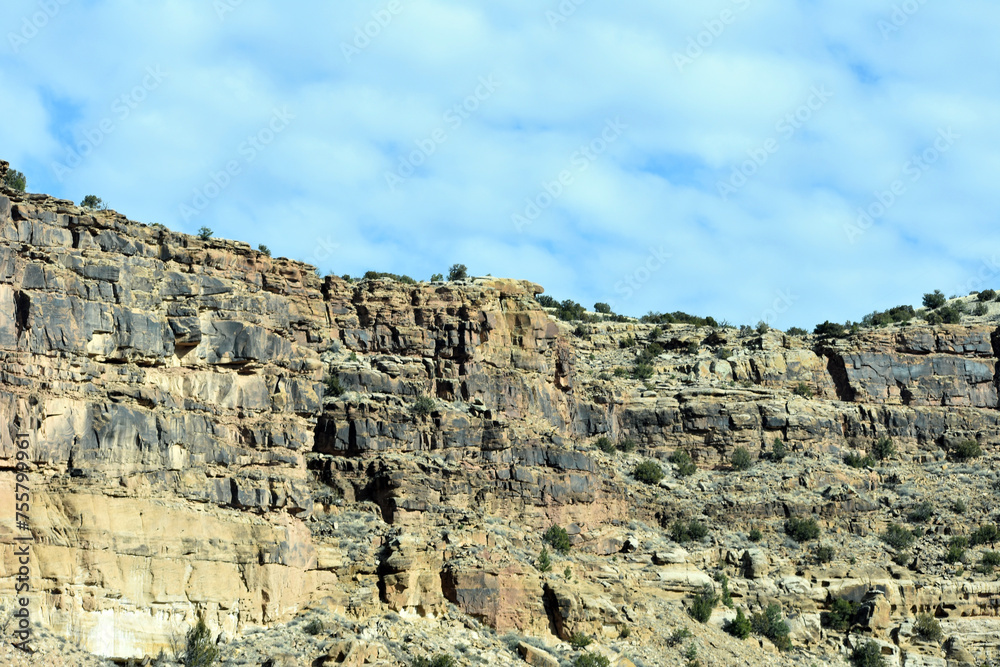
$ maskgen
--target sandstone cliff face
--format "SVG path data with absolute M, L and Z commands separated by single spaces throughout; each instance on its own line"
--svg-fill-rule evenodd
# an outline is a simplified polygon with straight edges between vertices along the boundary
M 358 620 L 391 610 L 407 617 L 444 618 L 455 609 L 498 630 L 565 639 L 576 632 L 611 638 L 661 604 L 675 604 L 712 578 L 705 571 L 729 566 L 743 578 L 733 586 L 742 601 L 793 600 L 800 638 L 818 637 L 817 620 L 833 589 L 854 591 L 855 572 L 809 573 L 723 541 L 691 554 L 665 545 L 654 527 L 700 513 L 729 531 L 795 514 L 811 513 L 848 538 L 882 530 L 886 474 L 818 463 L 890 435 L 910 462 L 932 461 L 960 441 L 974 439 L 991 452 L 998 434 L 997 329 L 987 323 L 877 330 L 837 342 L 805 341 L 777 332 L 739 337 L 734 331 L 671 327 L 649 383 L 613 379 L 612 369 L 632 363 L 626 340 L 648 340 L 652 326 L 596 323 L 576 332 L 552 319 L 533 298 L 542 288 L 524 281 L 484 278 L 462 282 L 408 285 L 386 279 L 349 283 L 296 262 L 266 257 L 243 243 L 193 238 L 40 195 L 3 192 L 0 198 L 0 420 L 0 592 L 8 597 L 14 586 L 13 460 L 17 433 L 28 434 L 32 462 L 35 614 L 40 624 L 97 654 L 121 658 L 167 651 L 200 612 L 225 639 L 284 622 L 317 605 Z M 706 471 L 723 465 L 739 445 L 759 456 L 779 437 L 801 458 L 802 466 L 782 479 L 703 480 L 694 488 L 678 478 L 653 491 L 629 478 L 629 459 L 610 458 L 589 444 L 598 435 L 635 441 L 639 456 L 662 459 L 682 448 Z M 909 579 L 875 568 L 893 618 L 931 609 L 948 618 L 991 616 L 1000 596 L 987 581 L 966 588 L 939 577 Z M 560 580 L 536 570 L 540 533 L 553 523 L 568 527 L 575 549 L 592 560 L 572 561 Z M 413 412 L 420 396 L 435 400 L 428 415 Z M 697 354 L 676 352 L 692 341 L 701 347 Z M 344 391 L 330 396 L 331 377 Z

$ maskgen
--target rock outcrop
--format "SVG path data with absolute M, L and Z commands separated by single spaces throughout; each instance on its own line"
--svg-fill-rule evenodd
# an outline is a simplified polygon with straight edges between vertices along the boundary
M 946 653 L 912 645 L 900 629 L 925 610 L 948 622 L 964 651 L 986 647 L 1000 601 L 996 582 L 944 562 L 947 539 L 963 530 L 942 505 L 911 554 L 888 550 L 876 538 L 920 497 L 962 497 L 988 522 L 990 478 L 947 456 L 960 442 L 976 441 L 994 461 L 999 437 L 996 326 L 984 317 L 960 325 L 892 327 L 833 341 L 677 325 L 660 329 L 634 322 L 567 325 L 552 318 L 534 299 L 543 288 L 525 281 L 485 278 L 448 283 L 320 278 L 309 265 L 263 255 L 241 242 L 194 238 L 48 197 L 3 190 L 0 196 L 0 382 L 0 591 L 10 599 L 17 579 L 16 537 L 31 534 L 33 619 L 40 627 L 102 656 L 128 658 L 167 652 L 200 614 L 224 640 L 233 641 L 322 610 L 344 628 L 384 616 L 445 624 L 456 619 L 551 642 L 547 650 L 518 638 L 509 648 L 532 664 L 555 664 L 558 643 L 580 634 L 595 638 L 616 661 L 630 633 L 632 657 L 655 661 L 670 630 L 657 620 L 683 611 L 684 600 L 726 571 L 736 603 L 753 611 L 779 600 L 798 643 L 818 659 L 847 649 L 820 620 L 838 596 L 860 602 L 859 627 L 913 665 Z M 391 643 L 348 632 L 301 664 L 402 664 Z M 786 544 L 780 533 L 787 516 L 814 516 L 839 554 L 820 564 Z M 28 532 L 14 521 L 17 438 L 28 441 L 32 500 Z M 554 524 L 567 528 L 574 556 L 555 555 L 552 573 L 540 569 L 541 533 Z M 896 444 L 896 463 L 853 469 L 841 460 L 887 436 Z M 729 458 L 741 446 L 757 461 L 768 457 L 777 438 L 791 451 L 786 463 L 760 463 L 747 473 L 729 473 Z M 627 378 L 636 350 L 655 341 L 660 348 L 645 382 Z M 678 546 L 674 523 L 699 518 L 712 526 L 709 538 Z M 635 481 L 631 468 L 641 460 L 658 461 L 668 474 L 656 487 Z M 701 472 L 684 478 L 667 459 L 677 449 L 690 453 Z M 747 664 L 767 664 L 771 653 L 745 645 Z M 748 542 L 749 526 L 765 528 L 764 543 Z M 594 446 L 598 436 L 620 445 L 620 452 Z M 969 618 L 985 625 L 974 632 L 960 629 Z M 730 618 L 719 609 L 710 624 Z

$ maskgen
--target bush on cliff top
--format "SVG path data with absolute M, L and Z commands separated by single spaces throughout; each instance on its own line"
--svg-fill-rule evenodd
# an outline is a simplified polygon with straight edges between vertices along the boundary
M 10 169 L 4 177 L 4 186 L 19 192 L 24 192 L 26 188 L 26 178 L 23 173 L 15 169 Z

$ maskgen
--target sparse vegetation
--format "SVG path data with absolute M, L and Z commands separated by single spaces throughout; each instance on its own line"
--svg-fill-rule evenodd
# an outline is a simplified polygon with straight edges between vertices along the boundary
M 933 291 L 935 292 L 923 294 L 922 305 L 926 308 L 933 310 L 942 306 L 947 302 L 945 295 L 939 290 Z
M 997 296 L 997 292 L 992 289 L 985 289 L 987 290 L 980 291 L 977 295 L 977 300 L 980 302 L 986 302 L 994 300 Z
M 345 390 L 340 381 L 339 376 L 335 375 L 328 375 L 324 383 L 325 387 L 325 396 L 330 397 L 337 397 L 342 395 L 345 391 Z
M 656 485 L 663 479 L 664 473 L 660 465 L 652 461 L 643 461 L 635 466 L 632 472 L 634 478 L 638 481 L 651 485 Z
M 984 574 L 992 574 L 996 567 L 1000 566 L 1000 552 L 994 551 L 985 551 L 982 555 L 978 570 Z
M 631 453 L 635 451 L 637 446 L 634 440 L 630 438 L 625 438 L 617 443 L 616 448 L 619 451 L 623 453 Z
M 808 333 L 805 329 L 798 327 L 790 327 L 786 332 L 787 334 L 792 336 L 803 337 L 808 335 Z
M 453 656 L 446 654 L 437 654 L 430 658 L 422 657 L 414 658 L 411 663 L 411 667 L 457 667 L 457 662 Z
M 925 641 L 938 642 L 942 639 L 943 635 L 942 629 L 940 624 L 934 617 L 927 613 L 919 613 L 913 629 L 916 635 Z
M 551 558 L 547 549 L 543 547 L 538 559 L 538 569 L 542 572 L 548 572 L 551 570 L 552 566 Z
M 911 508 L 907 515 L 907 519 L 912 523 L 920 523 L 928 521 L 934 515 L 934 505 L 928 501 L 923 501 L 911 507 Z
M 688 610 L 689 615 L 700 623 L 707 623 L 719 599 L 712 587 L 706 584 L 700 592 L 694 595 Z
M 439 273 L 434 273 L 436 274 L 432 274 L 430 278 L 430 282 L 443 282 L 444 278 L 443 274 Z
M 700 540 L 707 536 L 708 532 L 707 526 L 696 519 L 692 519 L 689 521 L 677 520 L 671 526 L 670 533 L 671 539 L 678 543 L 682 544 L 687 542 Z
M 982 456 L 982 447 L 974 440 L 969 439 L 961 442 L 953 447 L 949 452 L 952 458 L 959 461 L 964 461 Z
M 464 264 L 455 264 L 450 267 L 448 274 L 448 281 L 454 281 L 463 280 L 468 277 L 467 268 Z
M 869 640 L 864 643 L 854 648 L 850 657 L 851 663 L 853 667 L 888 667 L 886 661 L 882 655 L 880 646 L 875 641 Z
M 576 657 L 573 663 L 573 667 L 610 667 L 610 660 L 605 656 L 597 653 L 589 652 L 588 653 L 584 653 Z
M 731 635 L 739 639 L 745 639 L 749 637 L 752 632 L 752 628 L 750 620 L 744 613 L 742 609 L 738 609 L 736 618 L 730 621 L 726 621 L 724 625 L 724 630 Z
M 763 538 L 763 534 L 761 530 L 757 527 L 752 527 L 748 535 L 748 538 L 751 542 L 756 543 L 760 542 Z
M 915 540 L 914 534 L 909 530 L 900 524 L 892 523 L 888 527 L 880 536 L 883 542 L 895 549 L 902 551 L 910 548 L 913 544 Z
M 686 451 L 680 450 L 675 450 L 667 460 L 677 466 L 677 474 L 682 477 L 690 476 L 694 474 L 697 469 L 690 456 Z
M 820 536 L 820 527 L 814 518 L 803 518 L 792 516 L 784 523 L 784 529 L 787 535 L 797 542 L 804 542 L 816 539 Z
M 425 417 L 430 415 L 434 410 L 436 406 L 434 399 L 428 396 L 419 396 L 416 400 L 411 408 L 413 414 L 419 417 Z
M 892 458 L 897 453 L 892 439 L 888 437 L 882 437 L 877 440 L 872 447 L 871 454 L 874 458 L 880 461 Z
M 258 244 L 258 251 L 267 257 L 271 257 L 271 251 L 268 246 L 263 244 Z
M 835 555 L 835 551 L 833 547 L 826 545 L 822 545 L 817 548 L 815 553 L 818 562 L 822 564 L 830 563 L 833 559 Z
M 417 281 L 408 275 L 401 275 L 388 272 L 371 271 L 367 271 L 362 275 L 362 280 L 367 280 L 388 279 L 405 284 L 412 285 L 417 284 Z
M 92 210 L 107 210 L 108 206 L 104 203 L 102 199 L 94 195 L 87 195 L 81 202 L 80 207 Z
M 595 443 L 595 444 L 599 450 L 607 454 L 614 454 L 616 451 L 616 446 L 611 440 L 611 439 L 605 436 L 600 436 Z
M 199 228 L 197 234 L 198 238 L 203 241 L 207 241 L 212 238 L 214 232 L 209 227 L 203 226 Z
M 741 471 L 749 470 L 753 465 L 753 460 L 749 450 L 742 446 L 735 449 L 730 459 L 730 462 L 734 470 Z
M 800 382 L 793 390 L 793 393 L 798 396 L 805 398 L 812 398 L 814 395 L 812 388 L 804 382 Z
M 825 322 L 816 326 L 813 333 L 818 337 L 840 338 L 847 335 L 847 330 L 845 326 L 840 324 L 825 321 Z
M 783 619 L 780 605 L 773 603 L 768 605 L 764 612 L 751 615 L 751 625 L 753 633 L 766 637 L 781 651 L 787 651 L 791 649 L 791 642 L 789 638 L 790 628 Z
M 969 546 L 978 546 L 987 544 L 994 545 L 998 537 L 998 529 L 996 525 L 990 524 L 979 526 L 969 537 Z
M 23 173 L 15 169 L 9 169 L 7 173 L 5 174 L 3 184 L 6 187 L 18 192 L 25 192 L 26 186 L 26 178 Z
M 598 313 L 605 314 L 611 314 L 611 308 L 609 304 L 602 302 L 598 302 L 594 304 L 594 311 Z
M 832 602 L 830 611 L 821 615 L 821 621 L 823 625 L 839 632 L 847 632 L 850 628 L 853 622 L 854 617 L 859 607 L 859 604 L 847 598 L 837 598 Z
M 592 643 L 592 638 L 580 632 L 576 632 L 570 637 L 569 642 L 572 647 L 576 649 L 584 649 Z
M 181 662 L 186 667 L 212 667 L 218 661 L 219 652 L 203 617 L 199 616 L 197 624 L 187 633 L 185 647 Z
M 788 455 L 788 449 L 785 443 L 780 438 L 776 437 L 773 442 L 770 457 L 771 461 L 780 462 Z
M 967 510 L 967 506 L 964 500 L 958 498 L 953 504 L 951 508 L 954 513 L 959 514 L 964 514 Z
M 867 454 L 863 456 L 852 452 L 844 456 L 843 460 L 845 464 L 853 468 L 860 469 L 868 467 L 874 467 L 876 463 L 875 459 L 871 456 Z
M 667 639 L 667 645 L 670 647 L 675 647 L 692 637 L 691 631 L 686 628 L 680 627 L 682 628 L 676 628 Z
M 557 525 L 552 525 L 543 536 L 543 540 L 560 553 L 565 554 L 570 551 L 572 544 L 567 530 Z

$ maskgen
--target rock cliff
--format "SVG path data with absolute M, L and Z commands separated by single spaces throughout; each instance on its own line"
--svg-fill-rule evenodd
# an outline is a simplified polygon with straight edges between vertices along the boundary
M 567 639 L 582 633 L 616 664 L 682 664 L 675 629 L 689 626 L 708 664 L 773 664 L 780 660 L 767 640 L 736 641 L 718 628 L 736 613 L 721 605 L 705 627 L 683 613 L 692 595 L 726 575 L 734 604 L 753 613 L 780 602 L 796 649 L 818 664 L 847 653 L 858 636 L 871 638 L 896 665 L 929 665 L 997 648 L 1000 586 L 993 575 L 945 558 L 949 539 L 992 521 L 998 431 L 997 326 L 988 315 L 957 325 L 916 325 L 869 330 L 842 340 L 631 322 L 571 325 L 555 320 L 534 298 L 543 290 L 530 282 L 490 278 L 411 284 L 385 279 L 349 282 L 288 259 L 272 259 L 239 242 L 196 238 L 49 197 L 2 190 L 0 202 L 0 457 L 0 593 L 9 612 L 16 580 L 15 472 L 18 435 L 27 437 L 31 471 L 32 619 L 43 635 L 72 642 L 92 655 L 120 659 L 170 654 L 200 614 L 238 664 L 405 664 L 414 651 L 451 650 L 441 636 L 465 636 L 460 664 L 571 659 Z M 923 499 L 936 505 L 913 547 L 895 549 L 877 539 L 891 523 L 908 523 L 911 506 Z M 834 556 L 819 560 L 782 534 L 786 518 L 815 517 Z M 856 634 L 848 636 L 821 623 L 838 596 L 858 602 Z M 253 637 L 287 637 L 308 617 L 315 642 L 268 655 Z M 539 567 L 543 532 L 554 524 L 568 529 L 570 553 L 552 552 L 553 572 Z M 938 617 L 951 643 L 936 646 L 912 634 L 920 611 Z M 887 437 L 895 444 L 894 457 L 851 467 L 842 461 Z M 642 381 L 627 377 L 636 351 L 656 342 L 652 376 Z M 657 485 L 635 480 L 633 467 L 654 460 L 668 473 Z M 708 536 L 690 542 L 677 535 L 676 523 L 694 519 L 711 526 Z M 689 453 L 698 471 L 687 477 L 667 458 L 677 450 Z M 748 472 L 733 471 L 728 461 L 742 447 L 756 463 Z M 953 454 L 972 440 L 986 457 L 959 462 Z M 784 461 L 770 460 L 776 438 L 790 450 Z M 960 497 L 968 506 L 964 517 L 952 507 Z

